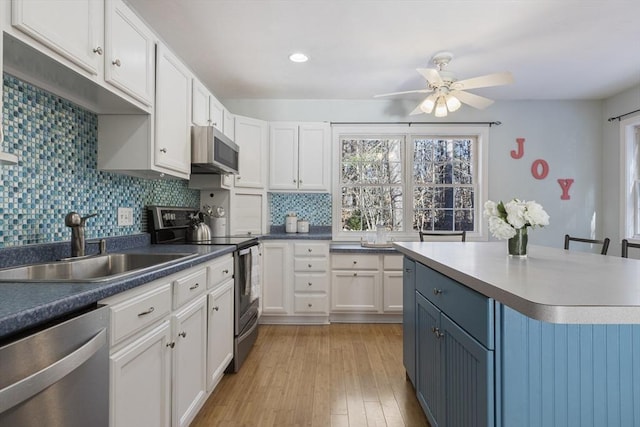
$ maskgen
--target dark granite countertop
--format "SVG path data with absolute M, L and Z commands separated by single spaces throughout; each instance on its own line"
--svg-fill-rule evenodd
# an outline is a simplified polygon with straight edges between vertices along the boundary
M 179 259 L 158 268 L 132 275 L 101 282 L 73 283 L 22 283 L 0 282 L 0 339 L 5 339 L 10 336 L 92 305 L 102 299 L 194 266 L 225 254 L 233 252 L 235 246 L 173 245 L 150 245 L 147 238 L 147 245 L 112 250 L 113 245 L 108 245 L 107 252 L 158 253 L 192 253 L 198 256 Z M 42 262 L 38 257 L 27 257 L 27 263 Z M 11 250 L 1 250 L 0 255 L 6 259 Z M 37 248 L 31 248 L 31 252 L 37 251 Z

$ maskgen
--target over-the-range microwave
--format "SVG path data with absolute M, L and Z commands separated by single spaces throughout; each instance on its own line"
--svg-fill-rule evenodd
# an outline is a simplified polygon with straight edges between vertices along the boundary
M 239 146 L 232 141 L 225 135 L 213 126 L 192 126 L 191 131 L 191 174 L 238 174 L 239 154 Z

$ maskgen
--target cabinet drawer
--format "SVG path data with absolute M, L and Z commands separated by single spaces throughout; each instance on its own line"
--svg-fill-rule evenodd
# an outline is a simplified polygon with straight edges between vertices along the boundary
M 349 254 L 350 255 L 341 254 L 341 255 L 332 255 L 332 269 L 337 270 L 377 270 L 379 261 L 378 255 Z
M 295 258 L 294 263 L 294 270 L 297 272 L 326 272 L 328 267 L 326 258 Z
M 383 255 L 383 270 L 403 270 L 403 255 Z
M 494 349 L 494 301 L 438 272 L 421 264 L 416 264 L 416 290 L 465 330 L 489 349 Z
M 171 310 L 171 284 L 167 283 L 156 288 L 125 301 L 111 306 L 111 346 L 169 314 Z
M 328 312 L 328 299 L 326 294 L 321 295 L 294 295 L 294 308 L 295 312 L 300 313 L 320 313 L 324 314 Z
M 208 281 L 207 288 L 211 289 L 224 282 L 233 276 L 234 272 L 234 260 L 232 255 L 227 255 L 223 259 L 217 260 L 208 267 Z
M 319 291 L 326 292 L 328 291 L 328 276 L 326 273 L 320 274 L 308 274 L 294 273 L 294 290 L 297 292 L 315 292 Z
M 320 257 L 327 257 L 329 248 L 328 244 L 322 243 L 294 243 L 294 256 L 299 257 L 307 256 Z
M 203 294 L 207 288 L 207 268 L 202 268 L 187 276 L 178 279 L 174 281 L 174 304 L 173 308 L 175 309 L 179 307 L 183 304 L 199 295 Z

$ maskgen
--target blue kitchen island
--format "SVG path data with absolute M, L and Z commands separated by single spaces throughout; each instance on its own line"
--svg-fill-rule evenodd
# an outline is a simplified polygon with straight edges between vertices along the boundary
M 640 426 L 640 261 L 531 245 L 526 258 L 514 258 L 507 255 L 506 242 L 425 243 L 407 242 L 393 245 L 404 254 L 404 362 L 408 377 L 415 386 L 419 401 L 433 427 L 476 426 L 517 427 L 540 426 Z

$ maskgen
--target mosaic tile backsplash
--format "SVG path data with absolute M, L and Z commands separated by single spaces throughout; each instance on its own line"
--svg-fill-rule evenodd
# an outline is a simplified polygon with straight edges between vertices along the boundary
M 70 229 L 64 225 L 64 216 L 73 210 L 83 215 L 98 213 L 97 217 L 87 220 L 86 237 L 91 238 L 128 235 L 146 231 L 145 205 L 199 206 L 199 191 L 188 189 L 186 180 L 150 180 L 97 171 L 97 115 L 67 101 L 5 73 L 3 77 L 3 127 L 5 135 L 2 150 L 19 156 L 18 166 L 0 166 L 0 248 L 28 244 L 70 240 Z M 117 225 L 117 207 L 131 207 L 134 211 L 134 226 L 121 227 Z
M 327 193 L 269 193 L 268 198 L 270 210 L 270 215 L 271 225 L 284 225 L 287 213 L 291 212 L 295 212 L 299 219 L 308 220 L 311 226 L 332 226 L 332 209 L 331 194 Z

